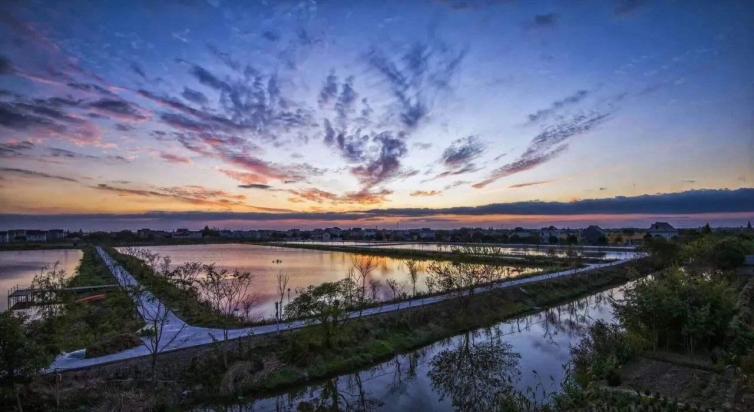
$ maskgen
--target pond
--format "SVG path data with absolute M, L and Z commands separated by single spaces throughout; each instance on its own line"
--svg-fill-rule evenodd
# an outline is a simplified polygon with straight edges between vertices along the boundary
M 256 304 L 253 311 L 256 316 L 274 318 L 277 289 L 276 276 L 281 271 L 289 274 L 290 297 L 287 291 L 284 300 L 284 304 L 295 297 L 297 289 L 345 278 L 357 255 L 352 253 L 245 244 L 209 244 L 198 245 L 149 246 L 148 249 L 161 255 L 170 257 L 174 266 L 191 261 L 208 264 L 215 263 L 221 268 L 249 272 L 254 276 L 253 288 Z M 386 286 L 386 279 L 396 279 L 405 291 L 410 294 L 412 290 L 409 273 L 402 260 L 386 257 L 376 257 L 377 269 L 371 274 L 371 278 L 379 281 L 380 285 L 376 290 L 376 298 L 381 301 L 392 297 L 392 293 Z M 502 267 L 504 272 L 511 277 L 538 272 L 540 268 L 517 266 Z M 426 271 L 421 269 L 416 284 L 417 292 L 426 291 Z
M 580 342 L 590 325 L 598 320 L 613 321 L 611 300 L 622 298 L 625 286 L 594 294 L 584 298 L 531 315 L 504 322 L 447 339 L 407 354 L 402 354 L 376 366 L 282 393 L 278 395 L 230 406 L 229 410 L 261 411 L 332 410 L 428 410 L 437 411 L 498 409 L 500 403 L 517 397 L 541 405 L 550 401 L 555 393 L 559 392 L 565 375 L 565 365 L 571 360 L 570 348 Z
M 9 251 L 0 251 L 0 311 L 7 310 L 7 295 L 9 290 L 17 285 L 24 287 L 30 286 L 33 278 L 45 265 L 52 265 L 56 262 L 59 262 L 61 268 L 69 275 L 74 274 L 83 255 L 81 250 L 77 249 L 57 249 L 53 250 L 31 250 Z

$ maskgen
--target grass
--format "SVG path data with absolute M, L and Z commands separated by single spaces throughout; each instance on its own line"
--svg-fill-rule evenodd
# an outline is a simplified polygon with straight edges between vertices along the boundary
M 181 289 L 163 277 L 155 275 L 151 269 L 142 261 L 135 257 L 123 254 L 113 248 L 109 247 L 104 249 L 146 288 L 151 292 L 182 319 L 189 324 L 194 326 L 217 327 L 222 324 L 231 327 L 242 327 L 244 323 L 236 319 L 230 319 L 217 312 L 208 304 L 200 300 L 196 293 L 190 290 Z
M 199 362 L 178 378 L 187 385 L 204 387 L 198 395 L 199 401 L 223 402 L 241 393 L 269 393 L 360 369 L 384 361 L 397 354 L 413 350 L 443 339 L 471 330 L 489 326 L 510 318 L 538 311 L 543 307 L 555 305 L 632 280 L 641 272 L 645 273 L 651 269 L 645 261 L 629 264 L 637 271 L 622 267 L 605 269 L 588 275 L 520 288 L 494 291 L 462 300 L 458 299 L 401 313 L 362 319 L 343 324 L 332 347 L 325 346 L 318 325 L 276 337 L 269 344 L 235 351 L 230 357 L 237 362 L 262 359 L 265 364 L 274 365 L 261 371 L 247 373 L 244 379 L 228 379 L 220 358 L 210 358 Z M 236 382 L 232 388 L 217 388 L 213 382 Z
M 83 303 L 78 300 L 86 295 L 65 295 L 62 313 L 52 318 L 33 322 L 34 334 L 37 341 L 44 346 L 51 359 L 59 353 L 95 346 L 101 354 L 108 351 L 103 349 L 112 346 L 104 343 L 118 336 L 133 335 L 143 324 L 136 314 L 133 303 L 126 293 L 120 290 L 106 292 L 102 301 Z M 68 280 L 67 285 L 71 287 L 112 284 L 117 283 L 92 247 L 84 247 L 83 255 L 75 276 Z M 88 295 L 99 294 L 102 292 L 93 292 Z
M 543 256 L 517 256 L 493 255 L 487 256 L 471 255 L 457 252 L 443 251 L 431 251 L 412 249 L 404 249 L 384 247 L 363 247 L 347 245 L 343 246 L 334 245 L 308 244 L 273 242 L 266 243 L 258 242 L 246 242 L 246 243 L 269 246 L 316 250 L 344 252 L 366 255 L 389 257 L 403 259 L 436 260 L 505 265 L 564 267 L 571 266 L 568 259 Z M 589 262 L 595 259 L 582 258 L 573 260 L 580 262 Z M 481 244 L 482 247 L 493 247 Z

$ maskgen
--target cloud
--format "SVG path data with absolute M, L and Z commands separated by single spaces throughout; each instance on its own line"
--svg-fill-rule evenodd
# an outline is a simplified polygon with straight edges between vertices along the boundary
M 547 119 L 557 112 L 565 107 L 576 104 L 586 98 L 589 93 L 587 90 L 578 90 L 577 92 L 560 100 L 555 100 L 549 107 L 537 111 L 528 115 L 527 120 L 529 124 L 536 123 Z
M 0 55 L 0 75 L 6 75 L 14 73 L 14 68 L 11 62 L 7 57 Z
M 27 152 L 33 149 L 35 146 L 33 142 L 26 140 L 22 141 L 4 143 L 0 143 L 0 158 L 4 158 L 25 157 Z
M 112 160 L 120 162 L 128 162 L 128 159 L 122 156 L 118 155 L 99 156 L 87 154 L 80 153 L 65 149 L 52 147 L 47 149 L 48 152 L 51 157 L 73 159 L 101 160 Z
M 189 101 L 193 103 L 204 105 L 208 103 L 208 98 L 204 94 L 199 91 L 186 87 L 185 86 L 181 95 L 182 97 Z
M 342 195 L 338 195 L 334 193 L 315 188 L 309 188 L 300 190 L 288 190 L 293 195 L 289 200 L 294 202 L 307 201 L 318 203 L 347 204 L 377 204 L 385 202 L 388 196 L 394 192 L 384 189 L 377 191 L 371 191 L 366 189 L 354 192 L 348 192 Z
M 548 202 L 536 201 L 492 204 L 472 207 L 433 208 L 393 208 L 343 212 L 276 212 L 272 211 L 240 213 L 228 212 L 156 212 L 126 215 L 99 214 L 61 215 L 34 215 L 12 214 L 0 215 L 0 226 L 59 226 L 63 222 L 72 222 L 77 227 L 84 222 L 111 222 L 118 220 L 123 225 L 143 225 L 145 221 L 153 224 L 175 222 L 199 222 L 203 225 L 209 221 L 259 222 L 304 220 L 316 222 L 339 221 L 343 222 L 382 218 L 424 218 L 438 216 L 452 216 L 539 215 L 550 216 L 586 215 L 621 215 L 634 214 L 650 216 L 673 214 L 731 213 L 754 213 L 754 187 L 732 190 L 697 190 L 684 192 L 598 199 L 589 199 L 566 202 Z
M 64 176 L 56 175 L 49 174 L 41 172 L 31 170 L 14 168 L 0 167 L 0 171 L 6 173 L 10 173 L 18 175 L 27 177 L 48 179 L 64 181 L 69 182 L 79 182 L 76 179 Z
M 181 156 L 169 153 L 163 152 L 160 153 L 160 158 L 167 161 L 167 162 L 177 164 L 189 164 L 191 163 L 191 159 Z
M 511 185 L 510 184 L 509 188 L 521 188 L 549 183 L 552 182 L 549 180 L 545 180 L 547 181 L 538 181 L 528 182 Z
M 435 190 L 425 191 L 421 190 L 417 190 L 410 193 L 410 196 L 415 197 L 429 197 L 436 196 L 442 194 L 442 191 Z
M 440 161 L 451 171 L 456 171 L 465 167 L 473 160 L 479 157 L 484 152 L 484 144 L 479 140 L 477 136 L 470 136 L 458 139 L 452 142 L 450 146 L 444 150 Z
M 524 152 L 519 158 L 494 170 L 486 180 L 473 184 L 474 188 L 482 188 L 499 179 L 534 168 L 558 156 L 567 149 L 567 141 L 571 138 L 588 132 L 609 118 L 611 112 L 593 112 L 588 114 L 578 114 L 567 120 L 547 128 L 535 137 Z
M 557 23 L 559 16 L 555 13 L 549 13 L 545 14 L 535 15 L 530 27 L 539 28 L 545 28 L 554 27 Z
M 264 184 L 241 184 L 236 187 L 247 189 L 260 189 L 265 190 L 270 189 L 273 187 L 272 186 Z
M 204 187 L 196 185 L 165 187 L 147 189 L 113 186 L 105 183 L 101 183 L 91 187 L 92 188 L 98 190 L 117 194 L 121 196 L 131 196 L 153 198 L 159 198 L 177 200 L 181 202 L 198 205 L 228 207 L 231 206 L 241 206 L 245 205 L 245 196 L 232 194 L 219 190 L 208 189 Z
M 642 8 L 649 4 L 649 0 L 617 0 L 615 6 L 614 10 L 616 15 L 626 15 L 631 14 L 637 10 Z
M 130 121 L 142 121 L 147 119 L 148 117 L 139 107 L 134 104 L 124 100 L 103 98 L 89 104 L 89 107 L 97 110 L 100 114 L 112 116 L 121 120 Z
M 366 164 L 351 168 L 351 173 L 358 178 L 364 189 L 368 189 L 397 177 L 401 174 L 401 168 L 400 159 L 407 154 L 407 150 L 406 145 L 401 136 L 395 136 L 388 132 L 383 132 L 373 137 L 372 140 L 377 146 L 376 155 L 370 158 Z
M 378 74 L 390 91 L 395 99 L 401 123 L 409 129 L 414 128 L 425 118 L 429 115 L 434 99 L 438 93 L 449 89 L 451 80 L 455 77 L 466 54 L 466 49 L 457 51 L 436 39 L 428 43 L 415 43 L 399 56 L 387 56 L 381 49 L 373 48 L 367 55 L 367 61 L 374 72 Z

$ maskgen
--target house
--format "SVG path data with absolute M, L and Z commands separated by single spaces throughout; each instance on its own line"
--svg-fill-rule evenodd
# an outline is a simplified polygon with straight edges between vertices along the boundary
M 598 244 L 605 244 L 607 241 L 606 232 L 598 226 L 594 225 L 590 225 L 585 229 L 581 232 L 582 239 L 584 243 L 593 245 Z
M 46 231 L 38 230 L 27 230 L 26 233 L 26 241 L 29 242 L 46 242 L 47 240 L 47 233 Z
M 7 233 L 8 238 L 8 242 L 25 242 L 26 240 L 26 230 L 9 230 Z
M 9 243 L 8 232 L 6 231 L 0 231 L 0 243 Z
M 191 231 L 185 228 L 178 228 L 173 235 L 173 238 L 178 239 L 202 239 L 202 231 Z
M 649 235 L 653 238 L 663 238 L 667 240 L 671 240 L 673 238 L 678 236 L 678 231 L 672 226 L 666 222 L 656 222 L 651 225 L 647 233 Z
M 60 241 L 64 239 L 65 239 L 66 235 L 65 231 L 61 229 L 53 229 L 48 231 L 47 232 L 47 241 L 53 242 L 56 241 Z

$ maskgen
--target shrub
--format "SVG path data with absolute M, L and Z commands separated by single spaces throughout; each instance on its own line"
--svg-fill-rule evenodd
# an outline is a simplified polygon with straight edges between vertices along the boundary
M 112 335 L 92 344 L 86 348 L 86 358 L 103 356 L 106 355 L 120 352 L 127 349 L 141 345 L 141 339 L 136 334 L 130 333 L 121 333 L 123 334 Z

